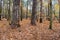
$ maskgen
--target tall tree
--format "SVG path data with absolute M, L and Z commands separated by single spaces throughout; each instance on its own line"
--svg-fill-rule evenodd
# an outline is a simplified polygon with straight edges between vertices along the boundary
M 48 13 L 47 18 L 48 16 L 47 20 L 50 21 L 50 4 L 49 0 L 48 1 Z
M 48 1 L 50 2 L 50 22 L 49 29 L 52 29 L 52 0 Z
M 27 1 L 27 7 L 26 16 L 26 20 L 28 17 L 28 0 Z
M 40 23 L 42 23 L 42 0 L 40 0 Z
M 59 6 L 59 24 L 60 22 L 60 0 L 58 0 Z
M 12 0 L 8 0 L 8 6 L 9 4 L 8 9 L 8 19 L 9 21 L 11 16 L 10 13 L 10 1 Z
M 22 12 L 23 14 L 22 10 L 23 12 L 22 7 L 23 5 L 22 0 L 21 1 L 21 8 L 20 6 L 21 10 L 21 20 L 22 22 L 23 15 Z
M 55 6 L 54 8 L 54 12 L 53 10 L 54 14 L 54 21 L 56 17 L 55 12 Z M 54 5 L 55 5 L 55 4 L 54 3 Z
M 37 0 L 33 0 L 32 12 L 31 19 L 31 23 L 32 25 L 36 25 L 35 21 L 36 17 L 36 12 L 37 14 L 36 8 L 37 4 Z
M 19 16 L 18 18 L 19 14 L 19 10 L 20 4 L 20 0 L 13 0 L 13 11 L 12 15 L 11 26 L 13 28 L 21 26 L 19 24 L 19 18 L 18 20 Z
M 1 17 L 2 9 L 2 0 L 0 0 L 0 19 L 1 21 Z
M 5 0 L 3 0 L 2 3 L 2 17 L 5 18 Z

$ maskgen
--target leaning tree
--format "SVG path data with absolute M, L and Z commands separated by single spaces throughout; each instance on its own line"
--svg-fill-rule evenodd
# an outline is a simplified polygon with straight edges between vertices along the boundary
M 19 24 L 19 10 L 20 4 L 20 0 L 13 0 L 13 11 L 12 15 L 11 26 L 13 28 L 21 26 Z

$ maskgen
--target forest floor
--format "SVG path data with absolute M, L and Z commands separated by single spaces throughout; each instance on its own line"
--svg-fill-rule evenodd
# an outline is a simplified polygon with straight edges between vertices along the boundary
M 0 21 L 0 40 L 60 40 L 60 23 L 59 25 L 58 21 L 54 20 L 56 21 L 53 21 L 53 26 L 51 31 L 49 28 L 49 21 L 44 20 L 44 22 L 42 23 L 36 22 L 36 26 L 32 26 L 30 23 L 30 20 L 29 19 L 25 20 L 27 19 L 22 19 L 24 20 L 20 22 L 21 27 L 20 27 L 13 29 L 11 28 L 7 20 L 6 19 L 2 19 L 2 21 Z

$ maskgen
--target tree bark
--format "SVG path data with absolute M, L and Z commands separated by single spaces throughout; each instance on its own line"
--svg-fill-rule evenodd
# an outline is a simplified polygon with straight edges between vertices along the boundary
M 36 20 L 36 12 L 37 14 L 36 8 L 37 4 L 37 0 L 33 0 L 32 12 L 31 19 L 31 23 L 32 25 L 36 25 L 35 18 Z
M 1 17 L 2 9 L 2 5 L 1 1 L 3 0 L 0 0 L 0 19 L 1 21 Z
M 20 0 L 13 0 L 13 11 L 12 16 L 11 27 L 13 28 L 21 26 L 19 24 L 19 14 L 18 16 L 19 12 L 18 13 L 20 5 Z
M 27 7 L 26 16 L 26 20 L 28 17 L 28 0 L 27 1 Z
M 10 0 L 9 0 L 9 4 L 8 13 L 8 19 L 9 21 L 11 17 L 10 12 Z
M 48 1 L 48 13 L 47 18 L 48 16 L 47 20 L 50 21 L 50 3 Z
M 59 24 L 60 22 L 60 0 L 58 0 L 59 6 Z
M 21 8 L 20 6 L 21 10 L 21 14 L 20 18 L 21 16 L 21 22 L 23 18 L 22 6 L 23 4 L 22 5 L 22 0 L 21 1 Z
M 44 22 L 42 20 L 42 0 L 40 0 L 40 23 Z
M 49 29 L 52 29 L 52 0 L 50 0 L 50 22 Z

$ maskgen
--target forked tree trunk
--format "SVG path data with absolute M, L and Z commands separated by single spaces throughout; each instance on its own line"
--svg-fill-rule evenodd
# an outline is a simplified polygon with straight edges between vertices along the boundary
M 36 25 L 35 18 L 36 20 L 36 12 L 37 14 L 36 8 L 37 4 L 37 0 L 33 0 L 32 12 L 31 19 L 31 23 L 32 25 Z
M 19 24 L 19 18 L 18 20 L 19 16 L 18 18 L 19 14 L 18 16 L 19 12 L 18 13 L 20 5 L 20 0 L 13 0 L 13 11 L 12 16 L 11 27 L 13 28 L 21 26 Z

